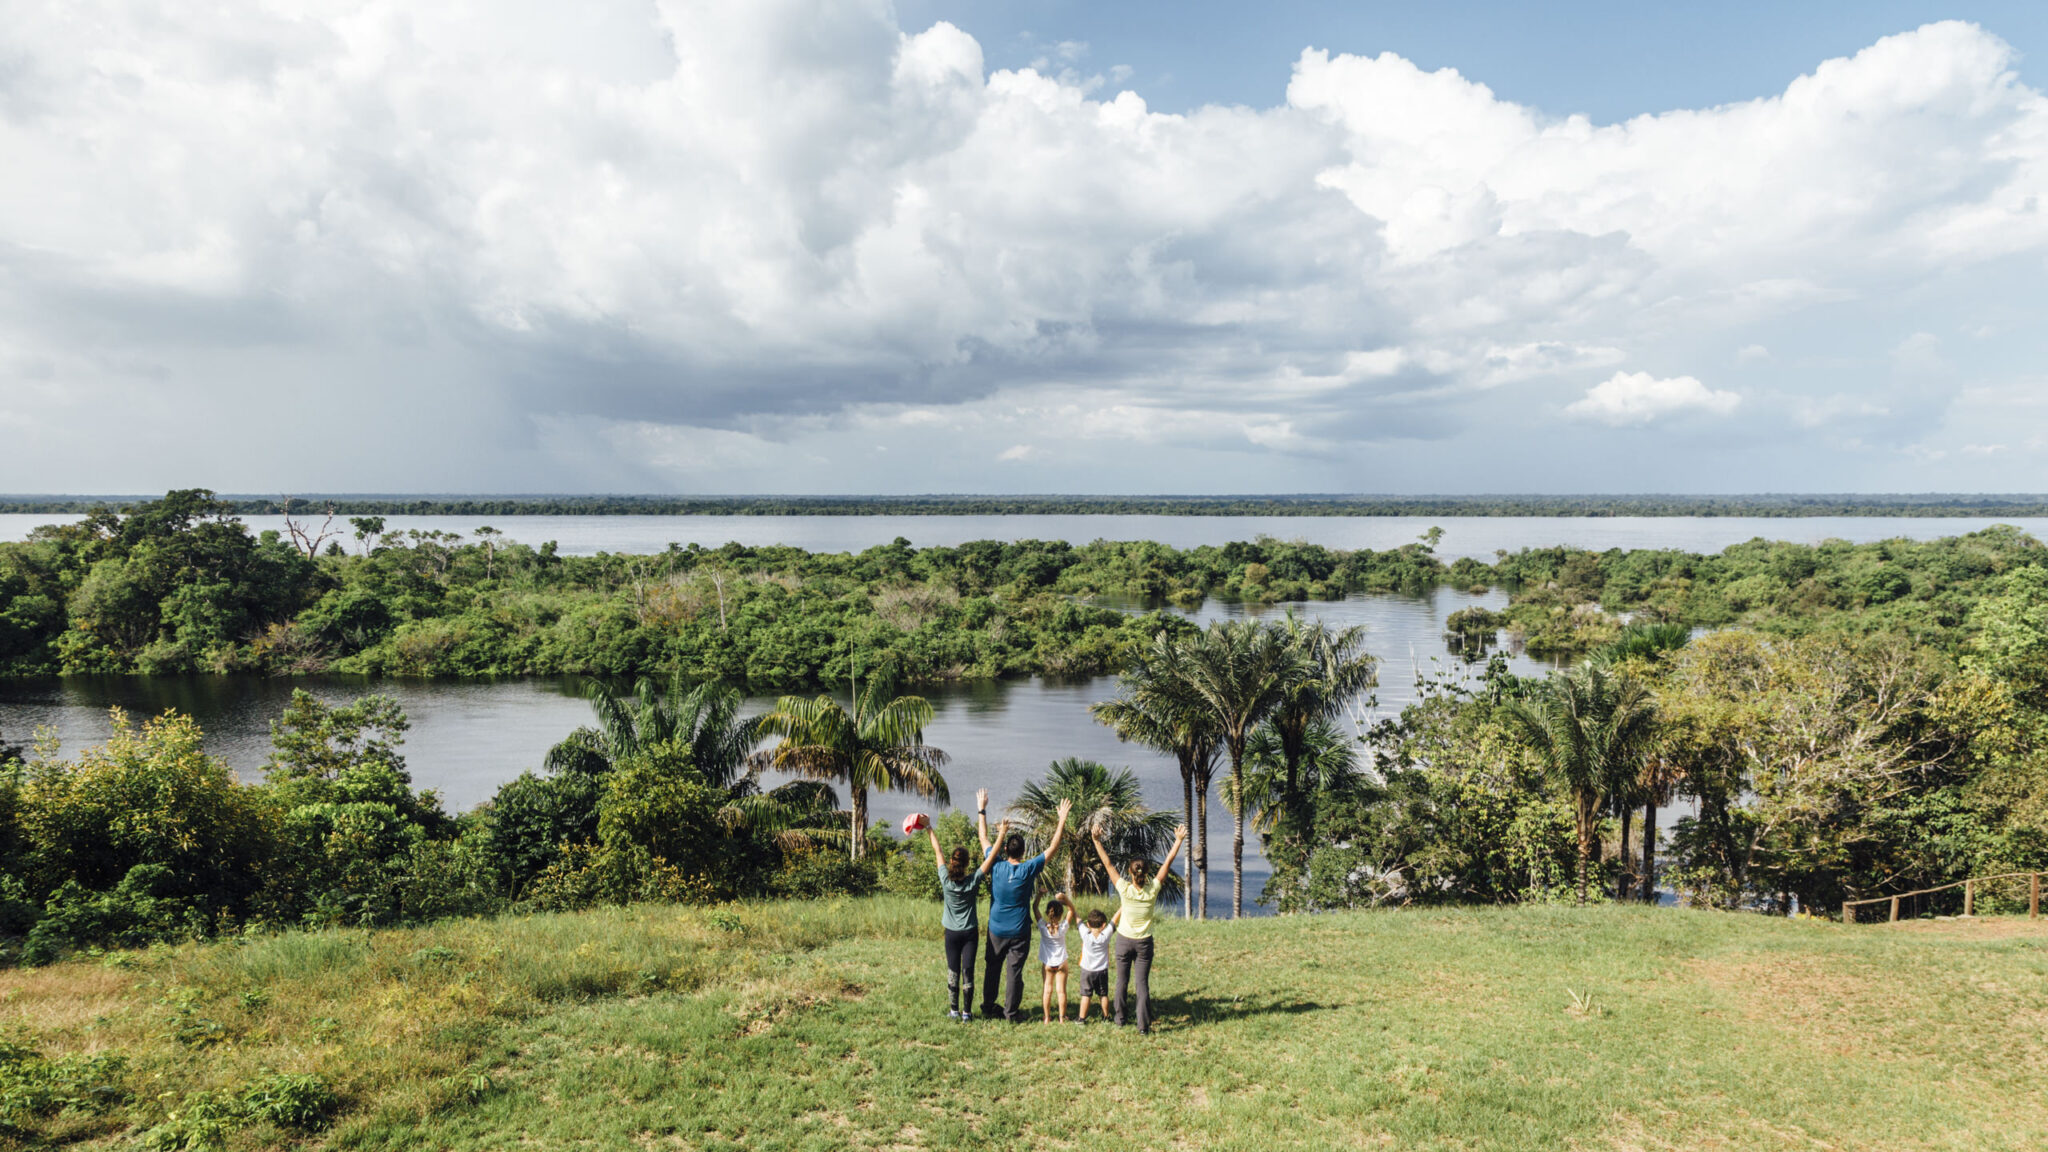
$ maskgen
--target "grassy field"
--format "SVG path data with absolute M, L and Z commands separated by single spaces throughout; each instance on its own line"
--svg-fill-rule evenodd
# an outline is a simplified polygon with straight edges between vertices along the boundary
M 1115 1028 L 947 1022 L 935 908 L 881 899 L 700 909 L 663 907 L 446 924 L 414 930 L 293 935 L 76 961 L 45 969 L 0 972 L 0 1038 L 74 1073 L 94 1054 L 126 1057 L 111 1073 L 127 1100 L 16 1107 L 15 1145 L 131 1146 L 149 1128 L 158 1147 L 509 1148 L 872 1148 L 1931 1149 L 2048 1147 L 2048 925 L 1997 919 L 1857 927 L 1667 909 L 1509 907 L 1162 926 L 1154 988 L 1160 1023 L 1150 1038 Z M 258 1106 L 278 1075 L 311 1073 L 339 1094 L 334 1117 L 306 1132 Z

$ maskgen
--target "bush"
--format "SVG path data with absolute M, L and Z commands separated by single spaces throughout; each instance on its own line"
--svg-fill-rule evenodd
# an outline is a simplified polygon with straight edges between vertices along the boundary
M 177 883 L 169 868 L 155 864 L 136 865 L 111 892 L 92 893 L 70 879 L 52 896 L 27 936 L 21 959 L 30 965 L 54 962 L 68 951 L 91 946 L 126 948 L 140 947 L 158 941 L 205 936 L 211 925 L 199 901 L 172 895 Z
M 26 899 L 41 903 L 69 883 L 78 890 L 65 903 L 91 902 L 86 894 L 109 893 L 143 865 L 162 866 L 145 895 L 154 900 L 184 899 L 205 918 L 245 913 L 260 892 L 276 847 L 280 815 L 261 790 L 240 786 L 226 764 L 203 753 L 201 730 L 190 718 L 170 711 L 135 730 L 118 708 L 112 714 L 114 730 L 105 747 L 83 750 L 75 763 L 43 759 L 28 766 L 19 796 L 19 823 Z
M 837 849 L 805 845 L 786 850 L 781 866 L 770 878 L 769 891 L 775 896 L 802 899 L 814 899 L 837 895 L 866 895 L 875 891 L 878 881 L 874 855 L 865 860 L 853 861 Z
M 277 1073 L 255 1082 L 242 1092 L 241 1103 L 251 1117 L 272 1123 L 280 1127 L 301 1132 L 313 1132 L 325 1127 L 340 1107 L 340 1101 L 334 1091 L 318 1075 Z

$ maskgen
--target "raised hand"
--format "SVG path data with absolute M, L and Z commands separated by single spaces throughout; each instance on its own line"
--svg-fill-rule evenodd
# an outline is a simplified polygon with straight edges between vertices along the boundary
M 980 788 L 976 792 L 977 811 L 985 811 L 988 805 L 989 794 L 987 788 Z
M 1057 811 L 1058 819 L 1060 823 L 1064 824 L 1070 814 L 1072 807 L 1072 803 L 1071 799 L 1062 799 L 1059 803 Z
M 1186 824 L 1181 824 L 1176 827 L 1175 836 L 1175 841 L 1186 841 L 1189 830 Z

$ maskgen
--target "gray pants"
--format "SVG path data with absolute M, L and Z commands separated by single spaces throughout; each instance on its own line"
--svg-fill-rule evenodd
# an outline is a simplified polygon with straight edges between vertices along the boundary
M 989 933 L 986 937 L 983 1007 L 983 1016 L 994 1017 L 997 1013 L 996 1001 L 999 987 L 999 975 L 1007 978 L 1007 986 L 1002 989 L 1001 1015 L 1006 1020 L 1014 1022 L 1017 1018 L 1022 994 L 1022 971 L 1028 952 L 1029 937 L 1023 935 L 1003 936 Z
M 1140 1034 L 1148 1034 L 1152 1020 L 1149 1001 L 1149 975 L 1154 953 L 1153 938 L 1131 939 L 1118 933 L 1114 943 L 1116 976 L 1114 996 L 1115 1020 L 1120 1025 L 1125 1023 L 1126 991 L 1134 974 L 1136 985 L 1135 1019 Z

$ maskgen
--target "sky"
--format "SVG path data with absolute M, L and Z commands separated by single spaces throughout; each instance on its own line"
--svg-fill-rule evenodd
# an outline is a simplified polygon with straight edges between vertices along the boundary
M 2048 5 L 1887 2 L 1717 5 L 926 0 L 293 2 L 168 5 L 121 0 L 25 0 L 0 25 L 0 492 L 134 493 L 197 485 L 229 492 L 2036 492 L 2048 490 L 2048 100 Z

